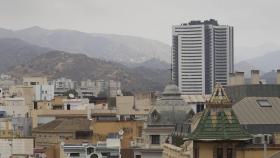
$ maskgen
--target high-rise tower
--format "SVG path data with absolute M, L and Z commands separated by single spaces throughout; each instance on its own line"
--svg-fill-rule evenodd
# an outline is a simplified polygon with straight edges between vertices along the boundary
M 183 95 L 184 94 L 211 94 L 213 88 L 216 83 L 220 83 L 222 85 L 227 85 L 229 77 L 229 73 L 234 73 L 233 48 L 233 27 L 225 25 L 219 25 L 216 20 L 211 19 L 203 22 L 199 21 L 191 21 L 191 22 L 173 26 L 172 31 L 173 38 L 172 39 L 172 67 L 173 71 L 172 76 L 173 81 L 178 85 Z

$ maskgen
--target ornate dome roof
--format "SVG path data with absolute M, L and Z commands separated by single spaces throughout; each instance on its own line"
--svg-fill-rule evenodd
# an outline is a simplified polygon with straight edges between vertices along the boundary
M 161 98 L 157 100 L 155 105 L 151 110 L 148 116 L 147 124 L 151 127 L 154 125 L 157 126 L 165 126 L 169 125 L 177 128 L 188 129 L 186 125 L 187 121 L 191 118 L 194 113 L 191 106 L 187 106 L 189 105 L 182 99 L 180 95 L 181 95 L 179 88 L 174 84 L 168 84 L 165 88 Z
M 177 85 L 173 84 L 168 84 L 165 88 L 163 93 L 161 93 L 165 96 L 174 96 L 181 95 L 181 93 Z

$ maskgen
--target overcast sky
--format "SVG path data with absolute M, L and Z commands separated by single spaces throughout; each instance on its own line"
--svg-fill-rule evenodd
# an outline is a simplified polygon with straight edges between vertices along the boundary
M 108 33 L 130 35 L 145 37 L 161 41 L 171 45 L 171 26 L 192 20 L 203 20 L 211 18 L 217 19 L 219 23 L 234 26 L 235 32 L 235 46 L 239 49 L 246 47 L 260 47 L 264 49 L 276 49 L 280 48 L 279 39 L 280 31 L 279 27 L 280 23 L 280 14 L 279 12 L 280 0 L 0 0 L 0 27 L 11 29 L 20 29 L 36 25 L 44 28 L 53 29 L 61 28 L 79 30 L 79 31 L 95 33 Z

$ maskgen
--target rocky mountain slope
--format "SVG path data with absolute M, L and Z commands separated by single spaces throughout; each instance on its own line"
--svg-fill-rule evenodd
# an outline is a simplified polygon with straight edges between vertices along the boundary
M 254 58 L 243 61 L 236 64 L 235 65 L 235 70 L 238 71 L 244 71 L 248 74 L 251 69 L 257 69 L 261 71 L 262 73 L 266 73 L 271 71 L 273 70 L 280 69 L 280 61 L 279 63 L 280 57 L 280 49 L 279 51 L 275 51 L 267 53 L 259 57 Z
M 33 45 L 19 39 L 0 39 L 0 73 L 5 71 L 10 67 L 20 64 L 22 64 L 39 55 L 47 52 L 51 50 L 50 49 Z
M 17 38 L 38 46 L 50 48 L 51 49 L 64 51 L 72 53 L 78 53 L 85 54 L 91 57 L 97 58 L 109 61 L 113 61 L 125 64 L 134 63 L 140 63 L 146 61 L 150 59 L 155 58 L 168 62 L 170 61 L 170 46 L 166 44 L 153 40 L 138 37 L 119 35 L 101 34 L 97 34 L 87 33 L 71 30 L 50 30 L 44 29 L 36 26 L 29 28 L 25 29 L 16 31 L 4 29 L 0 29 L 0 38 Z
M 45 75 L 49 78 L 52 79 L 60 77 L 65 77 L 70 78 L 74 80 L 91 79 L 101 79 L 110 80 L 108 79 L 120 80 L 124 89 L 131 91 L 143 91 L 158 90 L 162 90 L 165 84 L 168 82 L 169 74 L 168 70 L 152 70 L 144 67 L 128 68 L 120 63 L 111 62 L 89 57 L 83 54 L 73 54 L 65 52 L 59 51 L 53 51 L 39 55 L 24 64 L 17 65 L 11 68 L 7 71 L 10 75 L 18 77 L 22 77 L 24 75 Z

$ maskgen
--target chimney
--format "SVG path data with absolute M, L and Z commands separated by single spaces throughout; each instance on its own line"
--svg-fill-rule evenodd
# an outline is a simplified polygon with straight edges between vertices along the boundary
M 229 81 L 228 85 L 231 86 L 235 85 L 236 84 L 235 81 L 235 74 L 233 73 L 229 73 Z
M 277 72 L 277 79 L 276 83 L 279 84 L 280 84 L 280 69 L 278 69 Z
M 235 72 L 235 85 L 244 85 L 245 84 L 244 73 L 245 72 Z
M 251 70 L 251 84 L 259 84 L 260 80 L 260 75 L 259 70 Z

